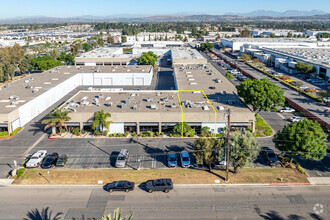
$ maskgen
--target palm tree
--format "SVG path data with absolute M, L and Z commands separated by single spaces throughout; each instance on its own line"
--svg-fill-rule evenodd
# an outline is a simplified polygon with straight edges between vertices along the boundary
M 60 218 L 63 213 L 61 212 L 57 213 L 53 218 L 52 216 L 52 212 L 51 210 L 48 214 L 49 208 L 48 206 L 47 208 L 43 208 L 41 212 L 37 209 L 35 209 L 31 211 L 28 212 L 27 215 L 28 218 L 24 218 L 24 220 L 57 220 L 62 219 Z
M 113 216 L 111 216 L 111 214 L 104 215 L 102 218 L 102 220 L 130 220 L 132 219 L 133 214 L 129 215 L 130 216 L 125 216 L 124 219 L 122 218 L 121 214 L 122 214 L 120 209 L 118 208 L 114 210 Z
M 67 115 L 71 112 L 69 111 L 62 111 L 62 109 L 56 108 L 55 108 L 53 112 L 47 114 L 47 115 L 49 118 L 42 121 L 42 124 L 47 124 L 44 129 L 45 130 L 49 128 L 50 127 L 52 127 L 52 134 L 55 134 L 56 132 L 55 128 L 58 127 L 60 128 L 60 134 L 63 126 L 67 131 L 67 127 L 65 123 L 65 122 L 71 120 L 71 118 Z
M 108 131 L 109 129 L 110 123 L 113 123 L 113 121 L 107 121 L 107 118 L 112 116 L 111 115 L 111 114 L 102 110 L 99 112 L 95 112 L 94 115 L 94 121 L 92 125 L 92 128 L 95 132 L 96 128 L 96 127 L 100 126 L 100 129 L 102 132 L 105 127 Z

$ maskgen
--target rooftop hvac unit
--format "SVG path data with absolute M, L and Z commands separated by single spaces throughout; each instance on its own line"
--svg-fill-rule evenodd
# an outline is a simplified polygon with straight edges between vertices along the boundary
M 148 97 L 147 100 L 147 102 L 152 102 L 154 100 L 152 98 Z
M 202 106 L 202 109 L 206 111 L 210 109 L 209 108 L 208 106 Z
M 171 108 L 176 108 L 177 107 L 176 103 L 172 103 L 171 106 Z
M 125 103 L 123 103 L 119 106 L 123 109 L 127 107 L 127 104 Z
M 220 110 L 224 110 L 224 107 L 222 106 L 218 106 L 217 109 Z
M 40 90 L 37 89 L 34 89 L 33 88 L 32 93 L 36 93 Z
M 132 109 L 135 110 L 137 110 L 137 105 L 133 105 Z
M 155 104 L 151 104 L 150 108 L 156 110 L 154 109 L 158 109 L 157 105 Z

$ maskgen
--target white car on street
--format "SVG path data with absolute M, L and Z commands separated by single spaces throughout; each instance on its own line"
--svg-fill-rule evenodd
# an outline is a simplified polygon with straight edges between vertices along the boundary
M 32 155 L 28 162 L 26 163 L 26 167 L 29 168 L 34 168 L 39 166 L 42 162 L 42 161 L 47 154 L 47 151 L 45 150 L 40 150 L 38 151 Z
M 295 110 L 291 108 L 287 107 L 285 107 L 279 111 L 282 113 L 290 113 L 295 112 Z
M 289 119 L 291 122 L 298 122 L 303 120 L 303 118 L 298 116 L 294 116 Z

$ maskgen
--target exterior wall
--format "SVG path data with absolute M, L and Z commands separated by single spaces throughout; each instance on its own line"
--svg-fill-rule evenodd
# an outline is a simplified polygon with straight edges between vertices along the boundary
M 227 123 L 222 122 L 218 123 L 214 124 L 216 123 L 212 123 L 202 122 L 202 127 L 209 127 L 213 135 L 215 133 L 215 129 L 216 129 L 216 133 L 218 134 L 221 133 L 221 129 L 227 126 Z
M 18 108 L 19 115 L 20 121 L 20 126 L 23 126 L 33 119 L 35 117 L 59 100 L 62 98 L 71 91 L 80 85 L 79 75 L 76 75 L 54 87 L 46 92 L 42 94 Z
M 109 132 L 110 134 L 117 133 L 124 133 L 124 123 L 122 122 L 114 122 L 116 123 L 111 123 L 109 127 Z
M 110 86 L 115 85 L 113 86 L 119 85 L 123 86 L 124 85 L 150 85 L 152 80 L 153 74 L 153 70 L 152 67 L 149 73 L 82 73 L 78 75 L 81 75 L 80 81 L 81 79 L 81 85 L 86 86 Z

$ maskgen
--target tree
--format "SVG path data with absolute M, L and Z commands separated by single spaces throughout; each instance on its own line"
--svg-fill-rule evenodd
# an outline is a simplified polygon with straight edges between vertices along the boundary
M 245 103 L 252 106 L 256 116 L 261 110 L 265 111 L 276 110 L 276 106 L 283 106 L 285 100 L 284 95 L 284 91 L 277 85 L 271 82 L 267 79 L 264 78 L 260 80 L 244 80 L 241 84 L 237 86 L 238 95 L 243 98 Z
M 247 131 L 245 134 L 240 131 L 236 131 L 236 132 L 231 133 L 230 145 L 229 158 L 229 162 L 233 165 L 234 169 L 234 173 L 237 173 L 239 168 L 245 167 L 252 164 L 257 158 L 259 154 L 260 150 L 260 146 L 257 142 L 257 139 L 253 136 L 252 132 Z
M 132 214 L 128 216 L 124 217 L 124 219 L 123 219 L 121 215 L 122 215 L 122 213 L 120 209 L 118 208 L 114 210 L 113 216 L 111 216 L 111 214 L 104 215 L 102 218 L 102 220 L 127 220 L 131 220 L 133 216 L 133 214 Z
M 81 45 L 76 43 L 76 44 L 73 45 L 71 49 L 71 52 L 74 57 L 76 57 L 78 54 L 81 47 Z
M 43 208 L 41 212 L 37 209 L 35 209 L 31 211 L 28 212 L 27 217 L 29 218 L 24 218 L 24 220 L 57 220 L 61 219 L 61 215 L 63 215 L 63 213 L 61 212 L 57 213 L 53 218 L 52 215 L 52 211 L 49 212 L 49 207 L 45 208 Z
M 60 130 L 60 134 L 62 134 L 62 129 L 64 126 L 65 130 L 67 130 L 67 126 L 66 126 L 65 122 L 71 120 L 71 118 L 67 115 L 72 112 L 68 111 L 62 111 L 62 109 L 56 108 L 55 108 L 53 112 L 47 114 L 47 115 L 49 118 L 42 121 L 42 124 L 47 124 L 44 129 L 45 130 L 49 128 L 50 127 L 52 127 L 52 134 L 54 134 L 56 133 L 56 129 L 54 128 L 58 127 Z
M 30 63 L 31 65 L 34 69 L 43 71 L 46 70 L 62 65 L 61 61 L 55 59 L 48 55 L 44 56 L 35 57 L 33 58 Z
M 273 141 L 278 149 L 282 151 L 287 151 L 291 153 L 291 163 L 294 155 L 302 156 L 307 159 L 312 159 L 316 160 L 319 159 L 323 159 L 326 154 L 327 147 L 325 142 L 326 136 L 320 124 L 317 121 L 305 119 L 304 120 L 287 124 L 285 127 L 274 136 Z
M 142 53 L 141 57 L 138 58 L 138 65 L 150 65 L 155 66 L 157 59 L 157 55 L 155 54 L 151 51 L 147 52 L 146 54 L 146 52 Z
M 250 37 L 250 31 L 246 28 L 240 31 L 240 37 Z
M 181 135 L 185 137 L 194 137 L 195 133 L 195 130 L 190 127 L 187 123 L 188 122 L 181 122 L 177 124 L 173 129 L 173 133 L 176 135 Z
M 108 35 L 107 36 L 107 43 L 110 44 L 114 44 L 114 39 L 110 34 Z
M 85 52 L 91 51 L 89 50 L 92 50 L 92 45 L 88 43 L 84 43 L 83 42 L 82 47 Z
M 250 57 L 252 56 L 247 54 L 243 54 L 240 56 L 241 60 L 246 61 L 250 61 L 252 57 Z
M 13 79 L 13 78 L 15 74 L 15 66 L 13 64 L 9 63 L 5 63 L 3 67 L 3 73 L 5 77 L 5 80 Z
M 109 130 L 110 123 L 113 123 L 113 121 L 107 121 L 107 118 L 111 117 L 111 114 L 107 112 L 106 113 L 103 109 L 99 112 L 95 112 L 94 115 L 94 121 L 92 125 L 92 129 L 95 131 L 98 126 L 103 133 L 104 129 L 105 127 L 107 131 L 108 130 Z
M 200 45 L 201 50 L 207 52 L 213 49 L 214 47 L 215 46 L 211 43 L 207 42 L 205 43 L 201 43 L 201 47 Z
M 49 54 L 52 58 L 56 60 L 60 55 L 60 54 L 57 49 L 53 49 L 55 50 L 52 50 Z
M 70 53 L 66 54 L 65 52 L 62 52 L 58 59 L 60 61 L 62 61 L 68 65 L 70 65 L 74 64 L 75 60 L 74 61 L 74 56 Z
M 287 36 L 288 38 L 292 38 L 292 33 L 290 32 L 288 32 Z
M 328 92 L 325 90 L 323 90 L 319 92 L 318 95 L 321 99 L 329 97 L 328 96 Z
M 126 43 L 127 41 L 127 37 L 125 36 L 121 36 L 121 39 L 122 43 Z M 149 39 L 150 41 L 150 38 Z
M 29 72 L 32 71 L 33 67 L 31 64 L 32 56 L 28 55 L 26 55 L 21 61 L 18 66 L 20 70 L 21 73 L 23 74 L 27 72 L 28 70 Z
M 194 145 L 194 151 L 195 149 L 194 155 L 196 158 L 196 163 L 202 165 L 204 164 L 204 162 L 208 165 L 210 173 L 212 170 L 212 163 L 213 163 L 219 159 L 219 152 L 221 152 L 224 145 L 224 141 L 223 139 L 209 138 L 201 138 L 203 139 L 199 139 L 195 140 Z
M 315 73 L 314 72 L 316 71 L 314 66 L 313 65 L 309 65 L 302 62 L 298 62 L 295 66 L 295 69 L 305 74 Z
M 275 38 L 276 37 L 274 33 L 271 33 L 270 36 L 270 38 Z
M 105 46 L 104 45 L 104 41 L 102 37 L 100 37 L 102 36 L 98 37 L 96 41 L 97 41 L 97 44 L 101 47 Z

